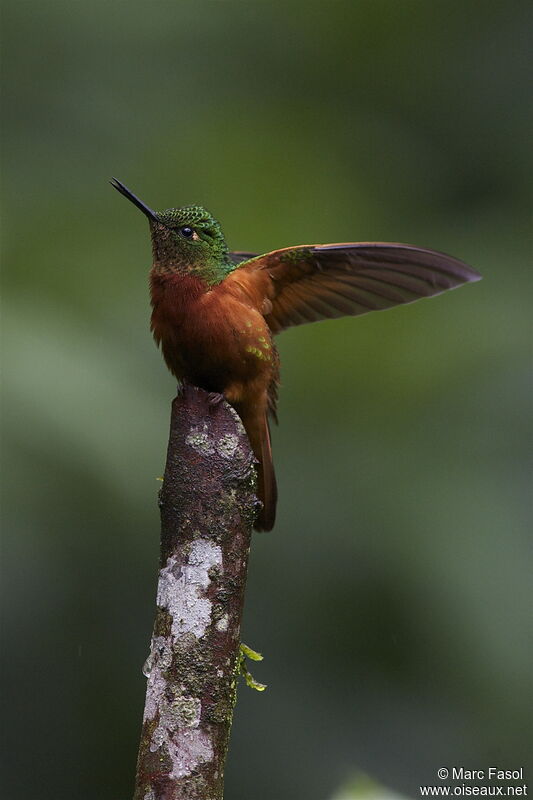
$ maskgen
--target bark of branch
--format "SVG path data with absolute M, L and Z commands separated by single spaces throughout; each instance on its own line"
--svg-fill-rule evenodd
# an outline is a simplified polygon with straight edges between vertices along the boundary
M 240 631 L 251 531 L 256 509 L 254 460 L 246 434 L 235 411 L 225 401 L 210 406 L 207 392 L 189 386 L 173 401 L 166 469 L 160 496 L 161 522 L 161 556 L 157 595 L 157 609 L 150 654 L 143 671 L 148 679 L 134 800 L 222 800 L 223 780 L 239 666 Z

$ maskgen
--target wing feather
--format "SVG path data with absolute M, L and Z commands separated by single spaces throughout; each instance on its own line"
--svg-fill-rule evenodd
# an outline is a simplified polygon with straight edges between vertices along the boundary
M 468 282 L 480 280 L 481 276 L 465 263 L 440 252 L 399 243 L 345 243 L 328 245 L 310 245 L 277 250 L 241 263 L 232 275 L 237 283 L 245 278 L 260 294 L 271 302 L 273 308 L 264 316 L 271 330 L 275 334 L 294 325 L 348 315 L 355 316 L 412 302 L 421 298 L 430 297 Z

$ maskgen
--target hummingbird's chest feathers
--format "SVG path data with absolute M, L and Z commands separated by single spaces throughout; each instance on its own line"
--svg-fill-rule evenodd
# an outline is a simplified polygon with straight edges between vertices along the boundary
M 204 283 L 197 278 L 190 276 L 168 276 L 153 272 L 150 278 L 151 303 L 153 308 L 151 322 L 154 336 L 158 342 L 163 341 L 173 335 L 175 331 L 186 325 L 193 315 L 199 299 L 207 291 Z
M 273 346 L 269 329 L 262 315 L 248 303 L 244 302 L 220 285 L 210 288 L 196 278 L 180 276 L 173 280 L 160 281 L 152 278 L 151 289 L 153 310 L 151 327 L 156 341 L 161 344 L 164 357 L 171 370 L 177 377 L 220 392 L 227 383 L 236 380 L 247 380 L 264 371 L 270 371 L 274 363 Z

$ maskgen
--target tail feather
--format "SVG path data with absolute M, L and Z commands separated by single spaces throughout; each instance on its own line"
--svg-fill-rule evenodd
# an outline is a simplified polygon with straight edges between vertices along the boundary
M 255 456 L 258 460 L 257 473 L 257 495 L 262 504 L 262 508 L 255 522 L 254 527 L 256 531 L 270 531 L 274 525 L 276 512 L 277 494 L 277 488 L 272 456 L 270 433 L 266 409 L 258 413 L 256 407 L 252 407 L 241 404 L 234 404 L 242 420 Z
M 264 415 L 262 421 L 260 444 L 260 454 L 256 454 L 259 459 L 258 472 L 258 495 L 263 507 L 257 518 L 254 526 L 257 531 L 269 531 L 273 528 L 276 514 L 277 494 L 277 487 L 272 456 L 269 425 L 266 415 Z

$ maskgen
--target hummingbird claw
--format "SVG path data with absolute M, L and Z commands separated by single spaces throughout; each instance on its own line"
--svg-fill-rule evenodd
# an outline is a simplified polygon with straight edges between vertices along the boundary
M 221 393 L 215 392 L 212 392 L 208 393 L 208 402 L 210 406 L 215 406 L 219 404 L 224 400 L 224 395 Z

